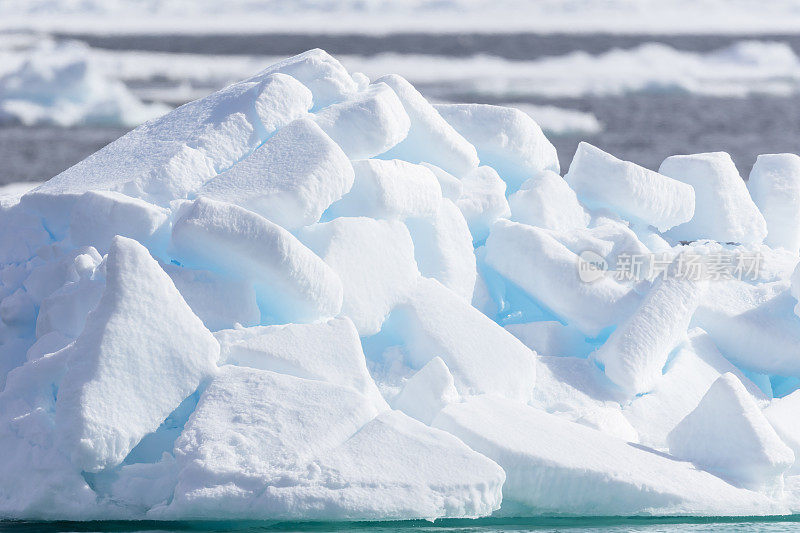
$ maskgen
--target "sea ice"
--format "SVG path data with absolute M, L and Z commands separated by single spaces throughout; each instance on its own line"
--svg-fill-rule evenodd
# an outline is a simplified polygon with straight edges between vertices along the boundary
M 508 200 L 511 211 L 511 220 L 551 230 L 562 231 L 585 227 L 589 221 L 589 217 L 578 201 L 575 193 L 558 173 L 550 171 L 543 171 L 535 174 L 521 184 L 518 191 L 509 196 Z
M 401 102 L 391 88 L 383 83 L 376 83 L 338 103 L 333 104 L 319 111 L 315 116 L 315 120 L 322 128 L 341 148 L 350 159 L 361 159 L 373 157 L 387 151 L 400 142 L 407 136 L 410 126 L 410 120 Z
M 663 374 L 648 393 L 634 398 L 623 410 L 624 415 L 637 430 L 641 443 L 661 449 L 667 449 L 667 435 L 678 423 L 696 407 L 715 380 L 725 373 L 734 373 L 742 382 L 753 397 L 760 401 L 766 401 L 764 394 L 734 366 L 722 356 L 707 333 L 698 327 L 689 331 L 688 338 L 673 353 L 664 369 Z
M 75 342 L 65 349 L 67 369 L 58 389 L 55 422 L 61 437 L 61 444 L 73 463 L 81 470 L 93 472 L 119 464 L 144 435 L 156 430 L 164 418 L 185 398 L 197 389 L 205 379 L 214 375 L 219 354 L 219 344 L 184 301 L 170 279 L 142 245 L 123 237 L 115 237 L 108 253 L 105 290 L 96 308 L 90 313 L 83 331 Z
M 342 308 L 342 284 L 337 274 L 322 260 L 286 230 L 255 213 L 235 205 L 201 198 L 186 207 L 172 229 L 172 243 L 177 257 L 183 265 L 194 268 L 208 268 L 253 282 L 258 294 L 262 320 L 297 321 L 311 321 L 336 315 Z
M 175 453 L 180 470 L 174 498 L 167 506 L 150 511 L 152 517 L 308 519 L 375 519 L 459 517 L 484 515 L 499 507 L 500 489 L 505 476 L 496 464 L 468 448 L 453 436 L 421 424 L 394 410 L 380 414 L 364 397 L 349 388 L 267 371 L 226 366 L 203 394 L 194 415 L 176 443 Z
M 112 190 L 163 206 L 175 199 L 185 198 L 218 173 L 234 165 L 267 139 L 276 129 L 306 115 L 311 102 L 309 90 L 293 78 L 283 75 L 272 75 L 234 84 L 205 98 L 189 103 L 160 118 L 142 125 L 24 196 L 21 203 L 43 215 L 46 222 L 56 234 L 68 219 L 71 207 L 77 197 L 87 191 Z
M 800 249 L 800 198 L 800 155 L 788 154 L 769 154 L 759 155 L 751 171 L 747 185 L 753 200 L 766 220 L 768 233 L 764 242 L 771 247 L 782 247 L 796 254 Z
M 437 166 L 457 177 L 462 177 L 478 165 L 479 161 L 475 148 L 450 125 L 446 121 L 432 105 L 405 79 L 396 75 L 389 75 L 377 79 L 375 83 L 383 82 L 393 89 L 403 104 L 411 122 L 408 137 L 380 157 L 401 159 L 414 163 L 426 162 Z
M 461 181 L 463 188 L 462 195 L 456 202 L 468 224 L 473 237 L 476 242 L 485 240 L 493 223 L 500 218 L 507 218 L 511 213 L 506 196 L 506 185 L 493 168 L 486 166 L 481 166 L 469 172 Z
M 368 372 L 358 333 L 350 319 L 344 317 L 313 324 L 294 324 L 240 328 L 220 331 L 215 334 L 221 346 L 221 361 L 230 364 L 273 371 L 308 379 L 324 381 L 352 389 L 374 403 L 378 409 L 385 407 L 385 403 Z
M 511 107 L 477 104 L 443 104 L 435 106 L 438 112 L 462 135 L 476 148 L 481 164 L 493 167 L 508 185 L 510 191 L 516 191 L 524 181 L 544 171 L 560 172 L 559 164 L 555 148 L 545 136 L 539 126 L 527 113 Z
M 746 186 L 729 155 L 725 151 L 700 154 L 671 156 L 664 160 L 659 169 L 660 173 L 690 185 L 694 189 L 696 206 L 694 216 L 691 220 L 672 229 L 666 234 L 675 240 L 689 241 L 701 239 L 710 239 L 722 242 L 751 243 L 759 244 L 767 234 L 766 222 L 751 198 Z
M 395 220 L 379 220 L 362 217 L 343 217 L 307 228 L 301 235 L 301 239 L 313 250 L 340 279 L 343 289 L 342 313 L 351 318 L 362 336 L 377 333 L 389 312 L 412 292 L 420 275 L 414 257 L 414 245 L 405 224 Z
M 762 413 L 759 407 L 735 375 L 727 372 L 714 382 L 696 408 L 681 421 L 668 435 L 669 452 L 679 458 L 692 461 L 700 467 L 715 472 L 728 479 L 754 490 L 783 491 L 783 474 L 795 461 L 794 453 L 780 438 Z
M 119 235 L 131 238 L 150 247 L 156 247 L 163 244 L 155 241 L 158 232 L 164 228 L 169 218 L 169 212 L 165 209 L 135 198 L 128 197 L 123 194 L 111 191 L 89 191 L 78 198 L 73 208 L 69 228 L 69 235 L 72 243 L 78 246 L 92 246 L 102 253 L 107 253 L 114 236 Z M 168 232 L 162 231 L 164 241 L 168 240 Z
M 414 246 L 415 256 L 420 273 L 424 276 L 433 278 L 439 281 L 446 287 L 471 302 L 477 278 L 476 261 L 472 245 L 472 237 L 465 219 L 456 205 L 448 199 L 442 199 L 434 215 L 422 218 L 410 218 L 406 221 Z
M 671 352 L 684 338 L 691 319 L 705 287 L 705 283 L 677 273 L 681 259 L 680 255 L 654 284 L 644 297 L 638 309 L 615 329 L 608 339 L 592 356 L 602 365 L 607 376 L 618 386 L 632 395 L 649 392 L 661 377 L 663 368 Z
M 430 425 L 438 412 L 445 406 L 459 400 L 459 394 L 455 387 L 454 380 L 443 360 L 439 357 L 434 357 L 409 379 L 405 383 L 400 393 L 392 399 L 391 404 L 393 408 L 398 409 L 410 416 L 426 424 Z
M 609 277 L 604 276 L 592 283 L 583 282 L 578 275 L 579 257 L 561 244 L 545 230 L 513 222 L 500 221 L 494 225 L 486 242 L 486 263 L 491 267 L 555 313 L 568 324 L 573 325 L 589 337 L 595 337 L 605 329 L 619 323 L 631 313 L 637 304 L 638 296 L 630 290 Z
M 397 520 L 552 514 L 624 515 L 629 514 L 753 515 L 797 512 L 800 483 L 782 481 L 800 449 L 795 423 L 800 375 L 800 320 L 793 311 L 800 293 L 794 188 L 796 155 L 761 156 L 751 175 L 752 202 L 727 155 L 669 157 L 658 174 L 581 143 L 566 178 L 559 177 L 555 150 L 536 123 L 519 110 L 467 104 L 433 106 L 406 80 L 393 74 L 371 82 L 320 50 L 310 50 L 145 124 L 34 190 L 0 198 L 0 513 L 2 519 Z M 665 263 L 696 255 L 708 281 L 656 275 L 656 255 Z M 711 260 L 734 261 L 746 254 L 759 262 L 747 278 L 712 277 Z M 725 240 L 671 245 L 665 238 L 696 223 L 703 228 L 684 237 Z M 625 277 L 624 259 L 642 260 L 642 270 Z M 662 57 L 667 52 L 649 49 L 640 57 Z M 753 49 L 730 51 L 748 58 Z
M 300 119 L 283 127 L 240 163 L 206 183 L 199 192 L 200 196 L 235 204 L 249 209 L 290 230 L 317 222 L 330 204 L 342 197 L 353 185 L 353 169 L 344 152 L 319 126 L 309 119 Z
M 405 342 L 411 368 L 421 368 L 434 357 L 440 356 L 455 379 L 456 388 L 462 394 L 492 393 L 525 402 L 530 398 L 535 382 L 534 354 L 517 339 L 437 281 L 422 278 L 406 301 L 395 309 L 396 333 Z
M 505 329 L 519 339 L 527 346 L 539 354 L 545 356 L 586 356 L 595 348 L 592 344 L 588 343 L 584 335 L 575 328 L 556 321 L 539 321 L 541 322 L 519 323 L 504 325 Z
M 432 171 L 425 167 L 400 160 L 363 159 L 352 162 L 355 178 L 348 192 L 328 209 L 328 217 L 347 216 L 364 216 L 374 218 L 396 219 L 431 216 L 437 212 L 442 195 L 441 188 Z
M 497 462 L 508 473 L 503 489 L 504 498 L 535 514 L 554 512 L 584 515 L 612 515 L 682 513 L 716 516 L 723 507 L 729 513 L 747 515 L 768 513 L 770 508 L 777 508 L 768 499 L 748 490 L 734 488 L 713 475 L 694 469 L 691 464 L 682 462 L 522 404 L 488 396 L 479 396 L 462 403 L 449 404 L 434 420 L 433 426 L 453 433 L 474 449 Z
M 580 142 L 565 179 L 589 209 L 607 208 L 626 218 L 654 226 L 662 231 L 691 220 L 695 209 L 695 193 L 691 186 L 627 161 L 623 161 L 585 142 Z
M 795 461 L 790 472 L 797 475 L 798 467 L 798 457 L 800 457 L 800 427 L 796 422 L 798 406 L 800 402 L 800 391 L 795 391 L 787 396 L 773 400 L 768 407 L 763 410 L 763 413 L 784 443 L 790 447 L 795 455 Z

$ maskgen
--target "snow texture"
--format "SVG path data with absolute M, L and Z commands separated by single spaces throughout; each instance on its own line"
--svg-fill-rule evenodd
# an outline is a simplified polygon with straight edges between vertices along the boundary
M 563 179 L 555 150 L 535 120 L 521 110 L 476 104 L 430 104 L 405 78 L 391 74 L 370 82 L 380 65 L 402 65 L 402 57 L 361 58 L 354 73 L 318 48 L 277 62 L 261 72 L 146 123 L 44 184 L 0 194 L 0 517 L 23 520 L 391 520 L 556 515 L 757 515 L 799 513 L 797 412 L 800 383 L 800 282 L 796 155 L 761 155 L 746 186 L 725 153 L 674 156 L 656 173 L 582 143 Z M 755 43 L 690 60 L 664 45 L 591 56 L 517 62 L 513 69 L 562 73 L 534 90 L 556 90 L 575 65 L 631 64 L 617 89 L 645 84 L 659 58 L 665 87 L 680 73 L 727 68 L 729 77 L 756 70 L 742 84 L 764 79 L 765 53 L 785 67 L 800 64 L 786 48 Z M 26 65 L 0 49 L 0 110 L 21 78 L 37 86 L 29 99 L 47 119 L 90 120 L 114 83 L 99 81 L 89 60 L 72 62 L 61 48 Z M 147 64 L 107 54 L 103 61 L 132 75 L 209 67 L 196 58 L 143 53 Z M 509 71 L 508 62 L 484 58 L 433 60 L 447 76 L 467 80 Z M 724 276 L 715 260 L 732 263 L 746 254 L 759 262 L 748 277 Z M 256 56 L 214 63 L 215 74 L 225 78 L 260 61 Z M 643 276 L 624 276 L 623 259 L 640 258 Z M 61 101 L 43 106 L 60 84 L 76 115 Z M 570 83 L 577 95 L 586 89 L 576 73 Z M 700 259 L 697 272 L 679 268 L 689 259 Z
M 664 160 L 659 169 L 660 173 L 690 185 L 694 189 L 696 206 L 694 217 L 688 222 L 672 229 L 666 234 L 676 240 L 689 241 L 701 239 L 708 239 L 724 242 L 731 242 L 755 244 L 762 242 L 767 233 L 766 222 L 751 198 L 746 186 L 729 155 L 723 152 L 673 156 Z

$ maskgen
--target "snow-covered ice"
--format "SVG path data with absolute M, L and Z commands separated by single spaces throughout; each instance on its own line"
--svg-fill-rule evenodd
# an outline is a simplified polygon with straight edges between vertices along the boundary
M 656 173 L 582 143 L 565 178 L 560 175 L 555 149 L 534 119 L 519 110 L 483 105 L 433 105 L 399 75 L 353 74 L 323 50 L 309 50 L 151 121 L 33 190 L 0 194 L 0 519 L 160 519 L 369 520 L 557 514 L 618 515 L 761 515 L 800 512 L 796 459 L 800 444 L 796 421 L 800 383 L 800 276 L 796 197 L 797 155 L 764 155 L 754 167 L 748 187 L 723 153 L 672 157 Z M 742 273 L 740 258 L 757 259 L 757 267 Z
M 620 160 L 585 142 L 581 142 L 565 178 L 581 200 L 591 209 L 607 208 L 626 218 L 653 226 L 662 231 L 691 220 L 695 209 L 695 194 L 692 187 L 673 179 L 630 162 Z
M 701 154 L 672 156 L 664 160 L 659 169 L 660 173 L 690 185 L 694 189 L 695 203 L 694 215 L 691 220 L 674 228 L 667 233 L 672 239 L 686 241 L 709 239 L 718 241 L 757 244 L 762 242 L 767 233 L 766 223 L 763 216 L 754 203 L 730 156 L 725 151 Z
M 514 108 L 488 105 L 468 104 L 448 104 L 435 106 L 437 110 L 462 135 L 475 146 L 482 164 L 493 167 L 513 191 L 534 174 L 547 170 L 559 172 L 559 164 L 555 148 L 544 135 L 538 124 L 528 115 Z
M 749 176 L 748 185 L 749 192 L 765 219 L 768 232 L 764 243 L 772 247 L 781 247 L 796 253 L 800 247 L 800 155 L 788 154 L 767 154 L 759 155 Z
M 691 464 L 653 453 L 624 441 L 531 407 L 487 396 L 479 396 L 462 403 L 448 405 L 434 420 L 434 426 L 452 432 L 470 446 L 494 460 L 508 472 L 503 494 L 506 499 L 538 511 L 578 514 L 625 515 L 647 508 L 650 513 L 684 513 L 707 514 L 736 502 L 729 512 L 737 514 L 767 513 L 770 505 L 766 498 L 747 490 L 735 488 L 706 472 L 695 470 Z
M 683 419 L 668 435 L 669 451 L 677 457 L 691 461 L 700 467 L 712 471 L 754 490 L 782 491 L 783 474 L 795 461 L 794 453 L 780 438 L 758 406 L 735 375 L 727 372 L 714 382 L 696 408 Z
M 629 318 L 617 326 L 606 342 L 591 356 L 603 366 L 606 375 L 618 386 L 632 395 L 649 392 L 662 376 L 662 371 L 671 352 L 683 340 L 693 314 L 704 290 L 704 283 L 679 276 L 676 271 L 680 255 L 649 290 L 638 307 Z

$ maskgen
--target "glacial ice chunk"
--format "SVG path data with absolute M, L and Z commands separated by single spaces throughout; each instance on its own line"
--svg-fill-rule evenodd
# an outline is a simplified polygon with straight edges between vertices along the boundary
M 506 471 L 507 477 L 503 488 L 504 504 L 515 503 L 527 512 L 537 514 L 557 512 L 581 515 L 681 514 L 718 515 L 721 509 L 741 515 L 765 514 L 780 507 L 762 495 L 734 487 L 708 473 L 696 470 L 690 463 L 682 462 L 525 405 L 486 395 L 447 405 L 432 424 L 457 436 L 473 449 L 494 460 Z
M 793 451 L 783 442 L 767 420 L 754 400 L 734 374 L 726 373 L 714 382 L 696 408 L 681 421 L 668 435 L 669 450 L 672 455 L 690 461 L 703 468 L 751 489 L 779 493 L 783 488 L 783 473 L 789 469 L 795 460 Z
M 380 331 L 382 323 L 393 307 L 405 299 L 414 288 L 419 273 L 414 257 L 414 246 L 406 226 L 401 222 L 394 220 L 378 220 L 362 217 L 345 217 L 306 228 L 300 238 L 338 275 L 343 287 L 342 314 L 351 318 L 361 336 L 371 335 Z
M 475 148 L 447 122 L 431 104 L 405 79 L 397 75 L 388 75 L 375 80 L 375 84 L 382 82 L 392 88 L 403 104 L 411 122 L 408 137 L 380 157 L 387 159 L 400 159 L 415 163 L 426 162 L 435 165 L 460 178 L 479 165 L 479 160 Z
M 557 231 L 566 231 L 576 228 L 585 228 L 590 218 L 578 201 L 575 193 L 561 176 L 551 171 L 542 171 L 534 174 L 522 183 L 518 191 L 508 197 L 508 201 L 511 211 L 511 220 L 522 223 Z
M 710 239 L 722 242 L 751 243 L 756 244 L 762 242 L 767 233 L 766 222 L 751 198 L 746 186 L 729 155 L 725 151 L 699 154 L 671 156 L 664 160 L 659 169 L 660 173 L 690 185 L 694 189 L 696 206 L 693 218 L 689 221 L 670 230 L 667 235 L 674 240 L 688 241 L 702 239 Z
M 443 360 L 439 357 L 434 357 L 410 378 L 405 383 L 400 393 L 391 400 L 392 407 L 400 410 L 412 417 L 426 424 L 430 425 L 438 412 L 445 406 L 459 400 L 459 394 L 455 387 L 454 380 Z
M 255 213 L 241 207 L 204 198 L 200 198 L 186 207 L 173 226 L 172 243 L 177 257 L 185 267 L 200 269 L 210 269 L 251 281 L 255 286 L 263 321 L 292 322 L 308 322 L 337 315 L 342 307 L 342 284 L 336 273 L 322 260 L 286 230 Z
M 314 119 L 321 127 L 342 149 L 350 159 L 364 159 L 376 156 L 385 152 L 399 143 L 407 136 L 410 126 L 410 120 L 401 102 L 391 88 L 384 83 L 376 83 L 338 103 L 333 104 L 317 112 Z
M 786 153 L 784 154 L 764 154 L 758 156 L 749 176 L 747 186 L 751 196 L 766 221 L 768 232 L 764 243 L 773 248 L 782 247 L 796 254 L 800 248 L 800 155 Z
M 565 178 L 581 200 L 590 209 L 607 208 L 630 220 L 638 221 L 654 226 L 663 232 L 672 227 L 691 220 L 695 210 L 695 193 L 691 186 L 630 162 L 621 160 L 585 142 L 581 141 Z
M 186 304 L 171 281 L 144 247 L 132 240 L 116 236 L 109 251 L 106 269 L 106 288 L 98 305 L 89 315 L 85 328 L 74 344 L 66 348 L 68 368 L 57 392 L 56 424 L 65 449 L 74 464 L 82 470 L 94 472 L 119 464 L 145 435 L 156 430 L 166 416 L 206 379 L 215 374 L 219 344 Z
M 290 230 L 317 222 L 329 205 L 343 196 L 353 186 L 353 170 L 347 157 L 338 145 L 326 135 L 318 125 L 309 119 L 300 119 L 285 126 L 240 163 L 206 183 L 199 192 L 200 196 L 239 205 L 257 213 Z
M 535 380 L 534 354 L 517 339 L 454 293 L 432 279 L 422 278 L 406 301 L 395 309 L 392 316 L 398 321 L 397 334 L 404 340 L 412 368 L 421 368 L 435 356 L 441 357 L 453 376 L 459 393 L 466 395 L 484 393 L 492 393 L 522 401 L 530 399 Z
M 546 170 L 558 174 L 560 170 L 556 149 L 545 136 L 538 124 L 527 113 L 515 108 L 481 104 L 440 104 L 435 107 L 446 121 L 451 125 L 476 148 L 481 164 L 493 167 L 508 185 L 509 190 L 516 191 L 524 181 Z

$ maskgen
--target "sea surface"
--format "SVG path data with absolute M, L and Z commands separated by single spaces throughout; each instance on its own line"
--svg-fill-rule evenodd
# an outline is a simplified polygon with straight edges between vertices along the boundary
M 723 532 L 773 533 L 798 531 L 800 527 L 800 516 L 760 518 L 652 518 L 646 517 L 624 518 L 551 518 L 521 519 L 440 520 L 433 523 L 425 521 L 385 522 L 274 522 L 122 522 L 0 522 L 0 532 L 18 533 L 97 532 L 275 532 L 281 533 L 302 532 L 336 533 L 350 531 L 369 533 L 482 533 L 505 532 L 549 532 L 574 533 L 605 532 L 618 533 Z
M 568 96 L 534 94 L 547 86 L 547 77 L 537 80 L 537 91 L 515 91 L 513 80 L 497 90 L 484 90 L 493 83 L 487 78 L 481 91 L 454 78 L 453 68 L 438 82 L 434 70 L 428 64 L 423 82 L 417 84 L 424 94 L 439 101 L 530 104 L 556 106 L 594 115 L 602 126 L 600 131 L 582 131 L 548 135 L 559 151 L 562 168 L 566 171 L 579 141 L 586 140 L 622 158 L 656 169 L 664 158 L 673 154 L 723 150 L 730 153 L 745 179 L 758 153 L 797 152 L 800 145 L 800 97 L 797 92 L 777 91 L 733 96 L 706 94 L 702 91 L 649 87 L 643 90 L 588 91 L 596 94 Z M 291 55 L 313 47 L 322 47 L 335 54 L 370 60 L 384 53 L 419 61 L 422 69 L 425 57 L 502 59 L 507 65 L 573 54 L 599 55 L 615 50 L 633 50 L 646 43 L 661 43 L 677 54 L 687 53 L 691 67 L 692 53 L 705 54 L 747 40 L 783 43 L 800 55 L 800 35 L 670 35 L 556 34 L 545 35 L 529 34 L 406 34 L 383 36 L 347 35 L 122 35 L 96 35 L 62 34 L 41 37 L 82 40 L 94 49 L 113 55 L 140 51 L 146 54 L 167 54 L 176 57 L 255 55 L 272 57 Z M 46 180 L 127 132 L 125 128 L 114 126 L 72 127 L 0 125 L 0 183 Z M 156 94 L 172 98 L 171 104 L 183 103 L 186 83 L 154 74 L 150 78 L 125 80 L 135 93 L 146 100 Z M 192 98 L 221 86 L 219 78 L 204 84 L 200 73 L 192 82 Z M 580 62 L 565 63 L 565 69 L 579 68 Z M 470 73 L 480 81 L 481 71 Z M 602 77 L 590 81 L 602 86 Z M 413 63 L 408 67 L 413 81 Z M 662 66 L 668 75 L 669 63 Z

